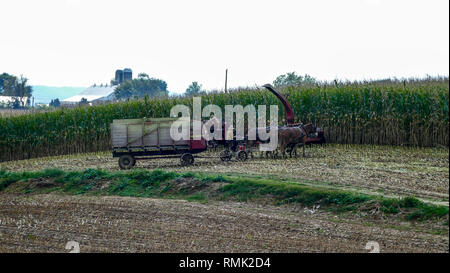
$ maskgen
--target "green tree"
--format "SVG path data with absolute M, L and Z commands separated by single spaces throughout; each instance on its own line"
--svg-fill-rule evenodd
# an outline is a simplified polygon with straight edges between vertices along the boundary
M 5 95 L 7 95 L 13 93 L 14 86 L 17 80 L 18 79 L 14 76 L 6 73 L 2 73 L 0 76 L 0 94 Z
M 53 100 L 52 99 L 49 105 L 50 106 L 55 107 L 55 108 L 60 106 L 61 104 L 59 99 L 57 98 Z
M 89 104 L 88 100 L 86 98 L 82 98 L 79 103 L 79 106 L 88 106 Z
M 115 96 L 117 99 L 138 98 L 142 98 L 146 96 L 151 97 L 164 97 L 168 95 L 167 87 L 167 83 L 164 81 L 159 79 L 151 78 L 145 73 L 140 73 L 137 79 L 126 81 L 119 85 L 115 90 Z
M 116 98 L 119 99 L 124 99 L 129 98 L 132 96 L 134 89 L 133 85 L 132 85 L 131 81 L 125 81 L 117 87 L 116 88 L 114 92 Z
M 148 79 L 151 78 L 147 75 L 149 74 L 143 73 L 139 73 L 138 76 L 139 79 Z
M 297 76 L 295 72 L 291 72 L 283 75 L 278 76 L 273 82 L 274 87 L 275 86 L 284 86 L 305 85 L 309 85 L 317 83 L 316 79 L 306 74 L 303 76 L 298 75 Z
M 192 83 L 186 90 L 184 95 L 191 96 L 197 95 L 203 92 L 202 89 L 202 85 L 197 82 L 192 82 Z
M 18 108 L 23 107 L 27 104 L 29 104 L 29 99 L 32 94 L 32 87 L 27 84 L 28 79 L 21 75 L 19 79 L 15 76 L 4 73 L 0 75 L 0 94 L 6 96 L 10 96 L 14 98 L 14 102 L 11 106 L 14 108 Z
M 32 93 L 32 87 L 27 84 L 28 79 L 24 77 L 21 75 L 19 79 L 15 81 L 15 91 L 13 96 L 21 97 L 31 97 Z

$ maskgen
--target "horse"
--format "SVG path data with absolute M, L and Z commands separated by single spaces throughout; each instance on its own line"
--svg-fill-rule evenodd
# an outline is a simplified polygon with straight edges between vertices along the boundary
M 286 154 L 287 148 L 291 148 L 289 152 L 292 158 L 292 153 L 294 146 L 300 143 L 305 143 L 306 132 L 302 126 L 278 126 L 278 141 L 277 145 L 279 148 L 284 159 L 288 156 Z M 269 142 L 271 140 L 262 141 L 258 140 L 259 138 L 257 137 L 257 140 L 247 140 L 247 146 L 252 148 L 257 146 L 258 144 L 265 143 Z M 276 150 L 274 151 L 265 151 L 266 159 L 270 154 L 272 158 L 278 157 L 278 151 Z M 267 126 L 266 130 L 270 128 Z M 265 154 L 264 153 L 263 151 L 261 155 Z
M 314 124 L 311 123 L 305 124 L 300 123 L 295 125 L 289 128 L 301 128 L 302 132 L 302 136 L 298 139 L 295 141 L 293 141 L 288 144 L 288 148 L 290 148 L 289 153 L 290 158 L 292 158 L 292 153 L 294 153 L 294 156 L 297 157 L 297 146 L 300 145 L 303 147 L 303 157 L 305 157 L 306 156 L 305 151 L 305 147 L 306 141 L 308 136 L 316 132 L 317 128 Z
M 300 124 L 293 126 L 278 126 L 278 146 L 280 150 L 282 157 L 287 158 L 286 151 L 290 152 L 288 153 L 291 158 L 294 151 L 295 157 L 297 157 L 297 152 L 296 148 L 300 143 L 303 147 L 303 156 L 306 157 L 304 148 L 308 134 L 310 134 L 315 131 L 315 126 L 311 123 L 306 125 Z M 259 144 L 269 142 L 270 140 L 263 141 L 257 140 L 250 140 L 246 139 L 247 146 L 251 150 Z M 274 158 L 278 156 L 278 151 L 271 151 L 261 152 L 261 158 L 265 152 L 266 158 L 270 157 Z M 270 128 L 267 126 L 266 130 Z
M 302 127 L 298 126 L 289 127 L 283 126 L 282 126 L 278 128 L 278 146 L 280 149 L 282 157 L 285 158 L 287 157 L 286 152 L 286 148 L 291 147 L 294 145 L 296 145 L 303 140 L 303 139 L 306 135 L 305 132 Z M 292 153 L 292 148 L 291 151 Z

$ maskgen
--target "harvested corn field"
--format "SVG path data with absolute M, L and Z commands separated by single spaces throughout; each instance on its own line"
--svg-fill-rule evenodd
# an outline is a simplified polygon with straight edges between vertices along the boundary
M 259 153 L 254 153 L 254 157 L 245 162 L 221 162 L 220 159 L 198 158 L 193 166 L 181 167 L 178 159 L 163 159 L 138 161 L 136 167 L 150 170 L 159 168 L 167 171 L 198 172 L 220 174 L 235 174 L 276 179 L 300 181 L 311 184 L 373 192 L 381 194 L 406 196 L 413 195 L 417 197 L 429 198 L 436 201 L 448 202 L 449 182 L 449 150 L 445 148 L 413 148 L 389 146 L 355 145 L 328 145 L 325 147 L 315 146 L 311 149 L 307 148 L 307 157 L 292 158 L 284 160 L 280 159 L 261 158 Z M 84 170 L 89 168 L 93 169 L 118 170 L 117 158 L 113 158 L 109 152 L 60 156 L 0 163 L 0 169 L 20 172 L 56 168 L 66 170 Z
M 164 159 L 139 161 L 134 171 L 120 171 L 116 160 L 108 153 L 96 153 L 54 157 L 1 163 L 3 188 L 0 192 L 0 250 L 4 252 L 67 252 L 64 245 L 69 241 L 79 242 L 81 252 L 367 252 L 365 246 L 368 241 L 378 242 L 381 252 L 448 252 L 448 149 L 376 146 L 329 145 L 308 150 L 308 156 L 286 160 L 260 158 L 256 153 L 254 158 L 242 163 L 233 161 L 222 164 L 209 159 L 198 159 L 193 166 L 181 167 L 177 159 Z
M 0 225 L 0 252 L 68 252 L 65 248 L 68 241 L 75 241 L 79 243 L 81 252 L 368 252 L 365 248 L 367 242 L 374 241 L 379 243 L 381 252 L 448 252 L 448 234 L 430 234 L 423 230 L 424 226 L 395 221 L 391 222 L 376 220 L 362 222 L 358 219 L 345 219 L 324 211 L 312 213 L 303 208 L 292 206 L 278 206 L 232 202 L 216 202 L 205 204 L 180 200 L 116 197 L 95 197 L 48 195 L 35 195 L 25 198 L 21 196 L 1 195 L 0 209 L 2 217 Z

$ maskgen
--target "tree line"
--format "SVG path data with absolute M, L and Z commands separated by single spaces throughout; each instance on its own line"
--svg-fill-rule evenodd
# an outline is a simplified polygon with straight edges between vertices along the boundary
M 118 86 L 115 90 L 115 95 L 116 99 L 121 100 L 133 98 L 154 97 L 168 97 L 167 83 L 164 80 L 151 78 L 145 73 L 140 73 L 137 79 L 126 81 Z M 277 87 L 307 85 L 312 85 L 318 82 L 316 79 L 306 74 L 304 76 L 298 75 L 294 72 L 290 72 L 279 76 L 273 81 L 273 85 Z M 197 81 L 193 81 L 188 87 L 183 94 L 185 96 L 193 96 L 206 94 L 206 90 L 203 89 L 201 84 Z
M 304 76 L 298 75 L 294 72 L 290 72 L 279 76 L 272 82 L 275 87 L 296 86 L 303 86 L 312 85 L 318 83 L 316 79 L 306 74 Z M 206 90 L 203 90 L 202 85 L 195 81 L 187 88 L 184 94 L 186 96 L 194 96 L 199 95 L 206 94 Z

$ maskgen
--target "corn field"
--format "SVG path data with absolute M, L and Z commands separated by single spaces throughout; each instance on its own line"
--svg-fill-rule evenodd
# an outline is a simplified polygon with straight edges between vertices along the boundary
M 300 86 L 281 88 L 293 108 L 297 121 L 312 122 L 324 129 L 328 142 L 336 143 L 389 145 L 434 146 L 449 146 L 449 85 L 448 78 L 433 78 L 422 80 L 372 82 L 330 83 L 313 86 Z M 192 105 L 192 99 L 185 97 L 146 99 L 87 107 L 82 107 L 8 117 L 0 117 L 0 161 L 14 160 L 45 156 L 98 151 L 110 149 L 110 137 L 109 126 L 113 119 L 152 117 L 168 117 L 172 106 L 179 104 Z M 224 109 L 224 105 L 263 105 L 278 104 L 280 111 L 280 122 L 284 113 L 283 106 L 273 94 L 266 90 L 248 89 L 239 89 L 228 93 L 213 92 L 202 96 L 202 107 L 212 103 L 218 105 Z

